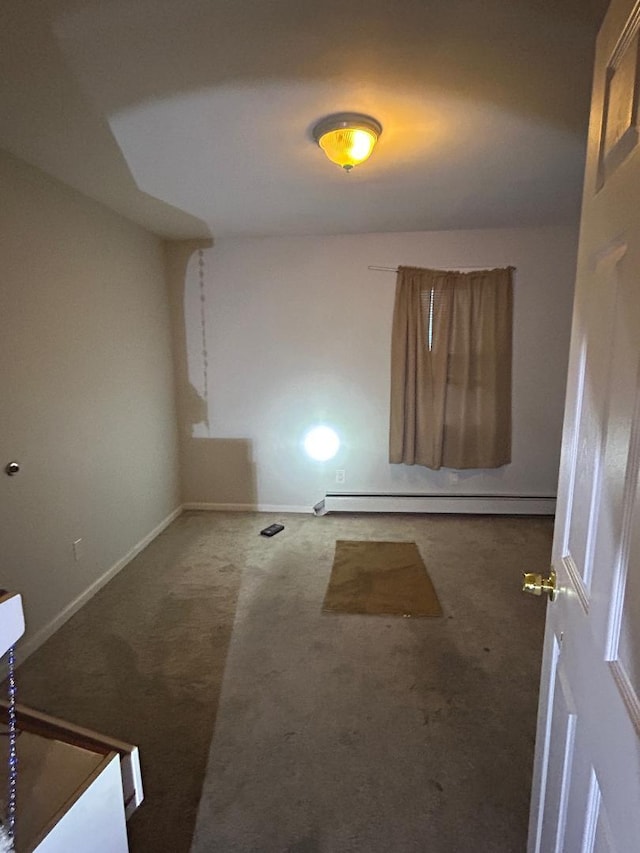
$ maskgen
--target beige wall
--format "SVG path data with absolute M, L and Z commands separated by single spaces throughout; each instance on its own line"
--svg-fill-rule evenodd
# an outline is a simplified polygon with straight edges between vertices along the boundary
M 169 245 L 170 272 L 176 340 L 184 501 L 308 509 L 328 492 L 554 495 L 557 479 L 578 229 L 553 228 L 223 240 L 203 251 L 202 281 L 195 246 Z M 395 274 L 368 270 L 369 264 L 388 266 L 400 264 L 445 268 L 515 265 L 513 402 L 513 462 L 499 470 L 454 473 L 388 464 L 389 358 Z M 302 451 L 302 436 L 315 423 L 334 425 L 344 443 L 337 457 L 328 463 L 312 462 Z M 336 469 L 345 469 L 345 485 L 336 485 Z
M 168 309 L 161 242 L 138 227 L 9 156 L 0 153 L 0 411 L 1 469 L 11 459 L 19 460 L 23 471 L 13 479 L 0 472 L 0 585 L 23 593 L 27 623 L 26 650 L 47 635 L 100 580 L 179 505 L 175 414 Z M 83 556 L 76 562 L 71 543 L 81 537 Z

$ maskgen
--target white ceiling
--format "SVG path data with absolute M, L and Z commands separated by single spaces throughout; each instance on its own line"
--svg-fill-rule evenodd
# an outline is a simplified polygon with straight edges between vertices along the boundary
M 309 2 L 302 0 L 23 0 L 3 3 L 0 13 L 0 146 L 163 236 L 178 238 L 235 235 L 324 234 L 539 225 L 574 221 L 579 208 L 594 37 L 607 0 L 365 0 Z M 341 110 L 370 113 L 384 125 L 380 142 L 370 160 L 347 175 L 328 162 L 309 134 L 318 118 Z

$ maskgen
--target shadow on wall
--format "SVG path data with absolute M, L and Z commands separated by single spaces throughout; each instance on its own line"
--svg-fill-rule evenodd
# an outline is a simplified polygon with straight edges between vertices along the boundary
M 185 503 L 212 503 L 225 504 L 227 508 L 242 507 L 248 509 L 255 507 L 257 502 L 257 492 L 255 466 L 252 457 L 252 443 L 249 439 L 217 438 L 186 438 L 181 443 L 181 453 L 184 482 L 189 484 L 189 493 L 184 496 Z
M 207 375 L 208 362 L 202 277 L 202 267 L 199 271 L 200 294 L 187 294 L 187 270 L 194 254 L 213 245 L 211 240 L 195 241 L 168 241 L 165 245 L 166 268 L 172 317 L 177 408 L 182 484 L 183 503 L 218 504 L 231 508 L 255 508 L 257 501 L 256 467 L 253 460 L 253 445 L 250 439 L 238 437 L 231 438 L 211 437 L 211 430 Z M 192 324 L 189 328 L 201 328 L 202 340 L 192 341 L 187 338 L 187 305 L 196 305 L 201 315 L 199 324 Z M 196 388 L 192 379 L 197 374 L 201 388 Z

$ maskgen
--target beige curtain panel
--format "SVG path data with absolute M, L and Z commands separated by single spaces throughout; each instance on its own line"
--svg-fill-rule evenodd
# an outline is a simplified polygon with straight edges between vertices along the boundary
M 495 468 L 511 462 L 511 369 L 512 355 L 513 267 L 467 273 L 399 267 L 397 280 L 392 335 L 390 435 L 389 458 L 390 463 L 418 464 L 433 469 Z

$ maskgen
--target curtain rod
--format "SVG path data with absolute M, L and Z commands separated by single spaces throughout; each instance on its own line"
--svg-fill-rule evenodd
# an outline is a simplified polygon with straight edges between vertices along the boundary
M 452 271 L 472 271 L 490 269 L 486 265 L 482 266 L 457 266 L 453 265 Z M 368 269 L 373 271 L 398 272 L 398 267 L 369 265 Z

